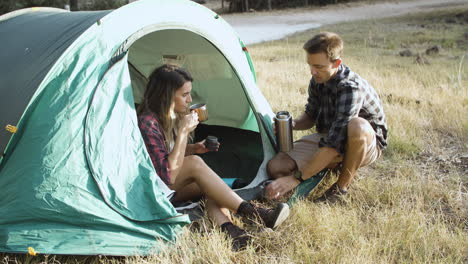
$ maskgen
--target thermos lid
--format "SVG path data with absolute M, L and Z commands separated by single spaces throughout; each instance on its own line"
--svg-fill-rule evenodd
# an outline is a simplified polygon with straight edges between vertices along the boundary
M 281 119 L 287 119 L 291 116 L 290 115 L 288 111 L 279 111 L 278 113 L 277 111 L 276 118 Z

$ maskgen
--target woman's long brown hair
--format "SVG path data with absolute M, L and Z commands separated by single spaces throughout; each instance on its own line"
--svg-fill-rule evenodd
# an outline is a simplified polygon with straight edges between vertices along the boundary
M 165 133 L 166 139 L 169 143 L 173 141 L 172 131 L 174 127 L 174 122 L 171 115 L 171 105 L 173 101 L 176 90 L 182 87 L 187 82 L 192 82 L 193 80 L 192 76 L 185 70 L 175 65 L 165 64 L 154 70 L 150 76 L 148 84 L 144 95 L 144 99 L 142 103 L 138 108 L 138 115 L 148 111 L 153 112 L 157 117 Z

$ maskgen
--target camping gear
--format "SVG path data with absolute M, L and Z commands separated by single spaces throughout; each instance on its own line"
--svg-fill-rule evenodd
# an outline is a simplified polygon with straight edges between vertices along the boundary
M 292 116 L 286 111 L 280 111 L 275 115 L 274 119 L 276 130 L 276 137 L 279 151 L 283 152 L 287 152 L 293 149 L 293 145 L 292 122 Z
M 191 106 L 190 105 L 190 110 L 194 110 L 198 114 L 198 118 L 199 122 L 203 122 L 208 120 L 208 111 L 206 105 L 207 104 L 203 104 L 199 103 L 201 104 L 195 104 Z
M 141 103 L 148 78 L 153 69 L 165 63 L 176 63 L 187 69 L 194 77 L 192 96 L 195 102 L 206 102 L 210 109 L 210 119 L 199 125 L 195 133 L 195 139 L 204 139 L 208 135 L 216 135 L 224 140 L 218 152 L 209 152 L 202 156 L 222 178 L 240 178 L 250 183 L 241 190 L 253 190 L 267 179 L 266 165 L 276 152 L 271 122 L 273 115 L 271 108 L 257 87 L 252 63 L 247 50 L 234 31 L 222 18 L 210 10 L 191 1 L 181 0 L 139 0 L 115 10 L 80 12 L 71 12 L 50 8 L 30 8 L 16 11 L 0 17 L 0 33 L 3 39 L 0 54 L 0 150 L 3 154 L 0 158 L 0 216 L 0 252 L 23 253 L 30 247 L 43 254 L 104 255 L 147 255 L 157 251 L 162 243 L 174 241 L 182 228 L 189 221 L 187 215 L 180 214 L 170 201 L 172 192 L 157 176 L 138 128 L 136 108 Z

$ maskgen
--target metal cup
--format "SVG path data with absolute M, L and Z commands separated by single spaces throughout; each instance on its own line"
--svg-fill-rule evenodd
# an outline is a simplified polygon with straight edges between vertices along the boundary
M 207 136 L 207 137 L 204 144 L 205 144 L 206 148 L 210 151 L 215 151 L 217 149 L 218 145 L 218 138 L 214 136 Z
M 190 106 L 190 110 L 192 111 L 193 110 L 197 112 L 198 114 L 198 118 L 199 122 L 203 122 L 207 120 L 208 120 L 208 112 L 206 106 L 206 104 L 202 103 L 198 103 L 200 104 L 195 104 Z
M 293 145 L 292 122 L 292 117 L 289 112 L 285 111 L 279 111 L 274 118 L 275 125 L 276 129 L 276 138 L 279 151 L 283 152 L 287 152 L 293 149 Z

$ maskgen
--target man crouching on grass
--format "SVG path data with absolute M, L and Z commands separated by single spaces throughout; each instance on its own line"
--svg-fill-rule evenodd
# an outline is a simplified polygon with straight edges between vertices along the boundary
M 272 199 L 278 198 L 290 191 L 302 182 L 312 177 L 325 168 L 333 168 L 341 164 L 340 174 L 337 182 L 317 200 L 335 202 L 343 198 L 358 169 L 375 161 L 387 144 L 387 125 L 382 105 L 376 91 L 362 78 L 342 63 L 341 57 L 344 43 L 338 34 L 327 32 L 316 35 L 305 43 L 303 47 L 307 54 L 307 60 L 312 76 L 309 85 L 307 102 L 304 113 L 298 118 L 293 120 L 293 130 L 303 130 L 310 129 L 315 125 L 318 133 L 307 135 L 295 142 L 293 150 L 287 153 L 279 152 L 268 164 L 267 169 L 270 176 L 275 180 L 267 186 L 267 196 Z

